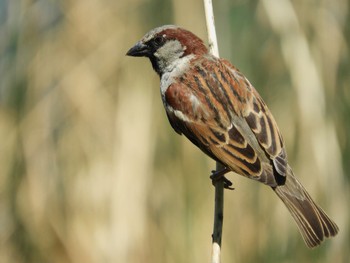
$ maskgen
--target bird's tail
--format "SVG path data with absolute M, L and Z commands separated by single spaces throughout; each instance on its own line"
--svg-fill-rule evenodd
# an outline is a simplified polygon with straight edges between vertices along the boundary
M 321 244 L 325 237 L 330 237 L 335 236 L 338 232 L 338 227 L 328 216 L 312 199 L 308 193 L 294 175 L 291 168 L 289 166 L 285 184 L 273 188 L 273 189 L 286 206 L 296 222 L 304 240 L 308 247 L 312 248 Z

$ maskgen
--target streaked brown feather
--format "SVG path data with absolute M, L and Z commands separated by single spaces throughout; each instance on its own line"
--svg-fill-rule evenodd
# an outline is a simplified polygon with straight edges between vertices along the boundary
M 216 160 L 219 160 L 236 172 L 241 173 L 256 180 L 260 180 L 273 186 L 278 185 L 275 178 L 266 179 L 267 176 L 274 177 L 274 173 L 263 173 L 263 162 L 265 167 L 273 166 L 273 155 L 278 156 L 276 145 L 271 142 L 272 134 L 276 137 L 281 138 L 276 129 L 270 125 L 274 120 L 268 120 L 264 113 L 269 111 L 260 98 L 256 98 L 255 90 L 239 71 L 218 59 L 199 59 L 193 62 L 195 66 L 185 75 L 181 76 L 181 82 L 176 82 L 167 89 L 165 96 L 169 107 L 173 112 L 167 113 L 171 115 L 180 110 L 188 120 L 183 124 L 187 127 L 180 132 L 191 138 L 191 141 L 196 140 L 195 145 L 204 145 L 200 147 L 204 152 L 214 154 Z M 194 112 L 190 98 L 195 95 L 202 107 Z M 238 117 L 245 123 L 245 128 L 238 127 L 233 119 Z M 255 112 L 253 107 L 248 102 L 256 100 L 259 104 Z M 282 143 L 277 143 L 281 152 Z M 256 150 L 262 146 L 265 151 Z M 285 153 L 278 158 L 285 157 Z M 284 171 L 278 167 L 277 171 Z M 196 84 L 198 89 L 193 88 Z M 282 160 L 279 165 L 283 165 Z

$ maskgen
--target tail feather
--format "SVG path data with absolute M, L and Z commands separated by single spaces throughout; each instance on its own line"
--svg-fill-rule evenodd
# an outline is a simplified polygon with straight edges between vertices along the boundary
M 290 167 L 288 167 L 288 172 L 285 184 L 273 188 L 273 189 L 286 206 L 296 222 L 304 240 L 308 247 L 312 248 L 321 244 L 325 237 L 331 237 L 336 235 L 339 230 L 337 226 L 328 216 L 312 199 L 308 193 L 294 175 Z

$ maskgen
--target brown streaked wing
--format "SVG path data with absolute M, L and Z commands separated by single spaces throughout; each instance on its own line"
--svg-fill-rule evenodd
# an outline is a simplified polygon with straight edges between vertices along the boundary
M 210 104 L 205 94 L 201 92 L 197 93 L 192 89 L 193 83 L 186 85 L 181 82 L 176 82 L 170 85 L 165 93 L 166 107 L 166 111 L 169 122 L 175 131 L 180 134 L 184 134 L 188 139 L 205 153 L 216 161 L 220 161 L 210 150 L 209 145 L 220 139 L 218 134 L 211 133 L 211 136 L 207 136 L 207 130 L 211 129 L 209 127 L 216 127 L 219 120 L 220 121 L 218 113 L 214 109 L 213 105 Z M 208 102 L 204 103 L 204 101 Z
M 205 59 L 196 62 L 196 66 L 184 75 L 168 88 L 165 94 L 166 108 L 171 124 L 177 132 L 182 133 L 204 152 L 215 160 L 222 162 L 236 172 L 266 183 L 272 186 L 277 184 L 271 168 L 272 162 L 279 174 L 285 175 L 286 158 L 281 139 L 278 129 L 272 116 L 258 94 L 241 73 L 233 67 L 228 67 L 228 62 L 211 59 Z M 242 123 L 234 123 L 238 117 Z
M 228 102 L 229 94 L 226 89 L 225 84 L 217 84 L 223 77 L 213 70 L 209 75 L 206 74 L 202 64 L 198 64 L 194 74 L 187 74 L 178 80 L 181 80 L 173 84 L 168 88 L 165 94 L 167 113 L 172 126 L 178 133 L 182 133 L 193 143 L 213 159 L 218 160 L 242 175 L 259 177 L 262 171 L 261 162 L 251 145 L 248 144 L 243 135 L 238 132 L 232 122 L 233 109 L 234 105 Z M 192 106 L 197 100 L 197 107 Z
M 287 167 L 287 158 L 283 143 L 283 140 L 277 125 L 270 111 L 261 97 L 255 89 L 243 75 L 232 65 L 227 60 L 222 60 L 223 64 L 229 69 L 231 75 L 235 75 L 232 79 L 236 90 L 244 89 L 249 92 L 246 97 L 246 104 L 243 105 L 241 113 L 252 131 L 255 135 L 260 145 L 272 161 L 276 170 L 280 175 L 285 176 Z

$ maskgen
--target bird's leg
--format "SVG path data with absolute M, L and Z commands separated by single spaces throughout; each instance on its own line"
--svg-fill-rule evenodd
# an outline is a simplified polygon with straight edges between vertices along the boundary
M 210 178 L 212 180 L 212 184 L 215 185 L 215 182 L 221 180 L 223 180 L 224 184 L 224 188 L 232 190 L 235 188 L 231 187 L 233 185 L 231 181 L 227 179 L 224 175 L 229 172 L 232 171 L 226 167 L 222 168 L 224 169 L 218 170 L 213 170 L 211 175 Z

